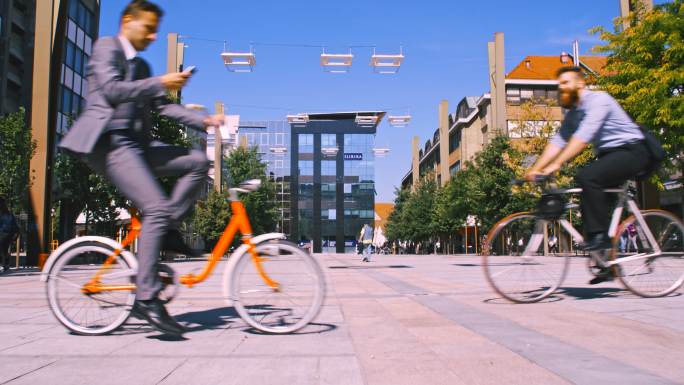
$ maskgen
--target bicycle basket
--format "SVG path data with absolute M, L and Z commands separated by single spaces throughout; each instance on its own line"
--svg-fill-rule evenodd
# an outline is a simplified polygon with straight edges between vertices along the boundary
M 564 211 L 565 205 L 565 200 L 563 194 L 549 193 L 544 193 L 541 197 L 537 205 L 535 213 L 536 216 L 547 220 L 554 220 L 560 218 Z

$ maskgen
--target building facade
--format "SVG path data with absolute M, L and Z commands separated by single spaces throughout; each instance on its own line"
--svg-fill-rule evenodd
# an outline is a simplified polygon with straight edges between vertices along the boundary
M 0 116 L 18 111 L 20 107 L 29 108 L 32 88 L 32 77 L 35 16 L 35 0 L 5 0 L 0 3 Z
M 56 128 L 56 139 L 54 143 L 58 143 L 68 130 L 72 122 L 85 107 L 85 99 L 87 92 L 86 68 L 92 52 L 93 43 L 98 38 L 99 22 L 99 4 L 94 0 L 67 0 L 68 15 L 65 36 L 61 37 L 64 41 L 60 78 L 59 97 Z
M 365 223 L 373 227 L 374 221 L 375 187 L 374 144 L 377 127 L 385 113 L 373 111 L 340 113 L 304 114 L 305 122 L 291 123 L 290 152 L 291 175 L 290 188 L 290 239 L 313 242 L 313 252 L 335 252 L 342 253 L 354 250 L 360 229 Z
M 256 148 L 261 161 L 267 164 L 266 174 L 275 183 L 276 191 L 275 200 L 279 215 L 276 230 L 289 235 L 291 231 L 290 223 L 291 219 L 290 207 L 291 203 L 290 193 L 291 185 L 290 149 L 291 143 L 291 134 L 290 127 L 287 121 L 246 121 L 240 123 L 238 129 L 238 142 L 245 146 Z

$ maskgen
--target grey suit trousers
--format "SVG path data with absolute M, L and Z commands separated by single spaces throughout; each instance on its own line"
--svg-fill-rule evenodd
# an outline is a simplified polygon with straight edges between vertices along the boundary
M 133 202 L 134 206 L 140 210 L 142 215 L 142 229 L 139 236 L 138 253 L 139 269 L 136 280 L 137 291 L 136 298 L 140 300 L 154 299 L 162 288 L 157 274 L 156 267 L 163 238 L 171 222 L 180 220 L 189 210 L 200 192 L 206 178 L 209 165 L 208 159 L 202 151 L 155 142 L 147 144 L 137 138 L 133 131 L 126 129 L 112 131 L 102 136 L 95 149 L 85 160 L 95 171 L 107 177 L 127 199 Z M 169 197 L 164 191 L 156 178 L 164 176 L 181 176 Z

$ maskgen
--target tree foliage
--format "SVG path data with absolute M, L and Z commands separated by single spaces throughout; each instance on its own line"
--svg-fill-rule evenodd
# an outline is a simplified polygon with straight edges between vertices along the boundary
M 26 126 L 25 110 L 21 108 L 18 112 L 12 113 L 0 118 L 0 195 L 6 198 L 9 207 L 12 212 L 17 213 L 28 209 L 27 203 L 28 190 L 31 184 L 29 177 L 29 165 L 36 148 L 36 143 L 32 138 L 31 131 Z
M 254 192 L 242 195 L 241 199 L 249 217 L 254 235 L 275 231 L 278 215 L 275 199 L 275 183 L 269 179 L 266 173 L 266 164 L 260 161 L 256 148 L 245 148 L 239 147 L 231 152 L 224 160 L 229 172 L 229 179 L 234 186 L 246 180 L 261 179 L 261 188 Z M 226 194 L 222 193 L 212 192 L 206 201 L 197 203 L 193 223 L 193 227 L 205 240 L 208 246 L 213 246 L 229 221 L 231 216 L 230 206 Z M 225 186 L 226 191 L 229 186 Z
M 593 48 L 596 52 L 609 54 L 605 74 L 598 79 L 598 85 L 612 95 L 635 120 L 654 131 L 660 138 L 673 161 L 671 165 L 676 165 L 678 159 L 680 169 L 684 166 L 684 160 L 680 157 L 684 150 L 684 0 L 675 0 L 655 6 L 651 12 L 640 8 L 628 18 L 631 27 L 622 30 L 622 18 L 615 19 L 613 32 L 599 26 L 592 30 L 607 43 Z

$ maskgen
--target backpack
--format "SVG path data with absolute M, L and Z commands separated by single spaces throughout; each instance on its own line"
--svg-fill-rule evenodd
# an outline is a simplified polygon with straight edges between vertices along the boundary
M 653 173 L 657 171 L 667 154 L 658 138 L 649 130 L 639 124 L 641 131 L 644 136 L 644 142 L 650 155 L 650 162 L 643 172 L 640 173 L 637 177 L 638 180 L 643 180 L 649 178 Z

